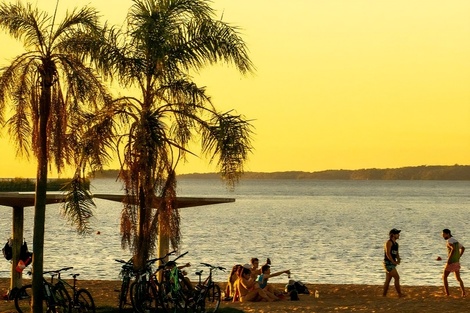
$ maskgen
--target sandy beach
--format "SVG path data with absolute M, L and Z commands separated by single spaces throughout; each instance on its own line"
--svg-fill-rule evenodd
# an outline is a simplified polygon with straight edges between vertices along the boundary
M 449 297 L 445 296 L 441 287 L 433 286 L 402 286 L 405 297 L 399 299 L 392 288 L 387 298 L 382 296 L 382 286 L 374 285 L 307 284 L 312 294 L 308 295 L 300 295 L 300 301 L 293 301 L 287 300 L 276 302 L 241 303 L 223 302 L 220 307 L 220 312 L 238 312 L 281 313 L 294 312 L 298 313 L 305 312 L 422 312 L 468 312 L 470 308 L 470 299 L 460 297 L 460 290 L 456 287 L 451 287 L 451 293 Z M 84 280 L 79 282 L 81 287 L 89 289 L 92 294 L 97 306 L 97 311 L 108 311 L 117 305 L 117 294 L 115 290 L 119 288 L 120 281 L 101 281 Z M 0 307 L 0 313 L 15 312 L 13 301 L 2 300 Z M 0 278 L 0 290 L 3 296 L 8 289 L 10 280 L 4 278 Z M 319 290 L 319 298 L 315 298 L 313 294 L 315 290 Z M 283 289 L 285 285 L 275 284 L 277 288 Z M 221 287 L 225 286 L 221 283 Z

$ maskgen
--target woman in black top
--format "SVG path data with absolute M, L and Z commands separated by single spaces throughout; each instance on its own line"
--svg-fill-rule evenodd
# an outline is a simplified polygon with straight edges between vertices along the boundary
M 384 248 L 384 267 L 386 271 L 386 277 L 384 285 L 383 296 L 386 296 L 389 286 L 390 282 L 393 277 L 394 281 L 394 285 L 399 297 L 403 296 L 402 295 L 399 279 L 400 278 L 396 268 L 397 265 L 400 264 L 400 258 L 398 250 L 399 244 L 395 241 L 399 238 L 401 230 L 393 228 L 389 233 L 390 239 L 385 243 Z

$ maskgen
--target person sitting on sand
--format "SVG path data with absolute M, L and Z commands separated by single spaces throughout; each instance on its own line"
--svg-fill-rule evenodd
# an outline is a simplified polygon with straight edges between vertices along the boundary
M 272 285 L 268 284 L 268 280 L 269 278 L 279 276 L 283 274 L 287 274 L 290 275 L 290 270 L 286 270 L 273 273 L 271 273 L 271 266 L 267 264 L 266 264 L 261 267 L 261 274 L 259 275 L 258 276 L 256 280 L 261 288 L 272 293 L 277 296 L 281 294 L 282 294 L 282 292 L 276 291 Z
M 275 295 L 271 293 L 260 288 L 257 282 L 251 278 L 251 270 L 244 267 L 242 267 L 240 271 L 240 277 L 235 281 L 234 286 L 235 294 L 233 300 L 234 302 L 238 300 L 241 302 L 250 302 L 263 301 L 270 302 L 274 301 L 279 300 Z
M 228 277 L 227 285 L 225 291 L 225 299 L 223 300 L 227 301 L 232 300 L 234 296 L 234 284 L 235 282 L 238 278 L 239 269 L 244 266 L 240 264 L 235 264 L 237 265 L 234 265 Z
M 250 268 L 251 272 L 252 278 L 256 280 L 256 279 L 261 273 L 261 268 L 259 268 L 259 259 L 257 258 L 251 258 L 250 262 L 251 266 Z M 268 257 L 265 265 L 271 265 L 271 261 Z

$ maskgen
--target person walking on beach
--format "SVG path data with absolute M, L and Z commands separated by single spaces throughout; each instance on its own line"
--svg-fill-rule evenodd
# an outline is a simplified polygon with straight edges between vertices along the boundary
M 388 290 L 392 277 L 394 280 L 394 285 L 399 297 L 402 297 L 401 289 L 399 280 L 400 278 L 396 266 L 400 264 L 400 258 L 398 250 L 399 246 L 397 242 L 399 238 L 401 230 L 394 228 L 389 232 L 389 240 L 387 240 L 384 246 L 384 262 L 383 262 L 386 273 L 386 275 L 383 292 L 384 298 L 387 294 Z
M 463 281 L 460 276 L 460 258 L 463 254 L 466 248 L 454 238 L 451 233 L 450 229 L 444 229 L 442 232 L 442 236 L 446 241 L 447 252 L 448 254 L 447 261 L 444 269 L 443 278 L 445 293 L 448 297 L 449 295 L 448 277 L 451 272 L 454 272 L 456 280 L 459 282 L 463 298 L 466 295 Z

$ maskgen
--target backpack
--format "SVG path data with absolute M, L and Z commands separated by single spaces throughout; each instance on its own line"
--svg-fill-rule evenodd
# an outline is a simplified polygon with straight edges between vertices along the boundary
M 298 294 L 298 292 L 294 289 L 289 292 L 291 302 L 292 301 L 296 301 L 300 300 Z
M 6 260 L 11 260 L 13 255 L 11 243 L 10 245 L 10 240 L 8 240 L 5 244 L 5 245 L 2 250 L 4 256 Z
M 294 284 L 295 290 L 300 294 L 310 294 L 310 293 L 308 289 L 303 283 L 299 281 L 295 281 Z
M 291 280 L 286 286 L 285 288 L 285 292 L 291 294 L 289 293 L 294 290 L 298 293 L 296 294 L 310 294 L 310 293 L 308 289 L 303 283 L 299 281 L 295 281 Z
M 31 263 L 33 254 L 30 252 L 29 252 L 26 241 L 24 241 L 21 247 L 20 252 L 20 260 L 22 260 L 25 264 L 25 266 L 27 266 Z

